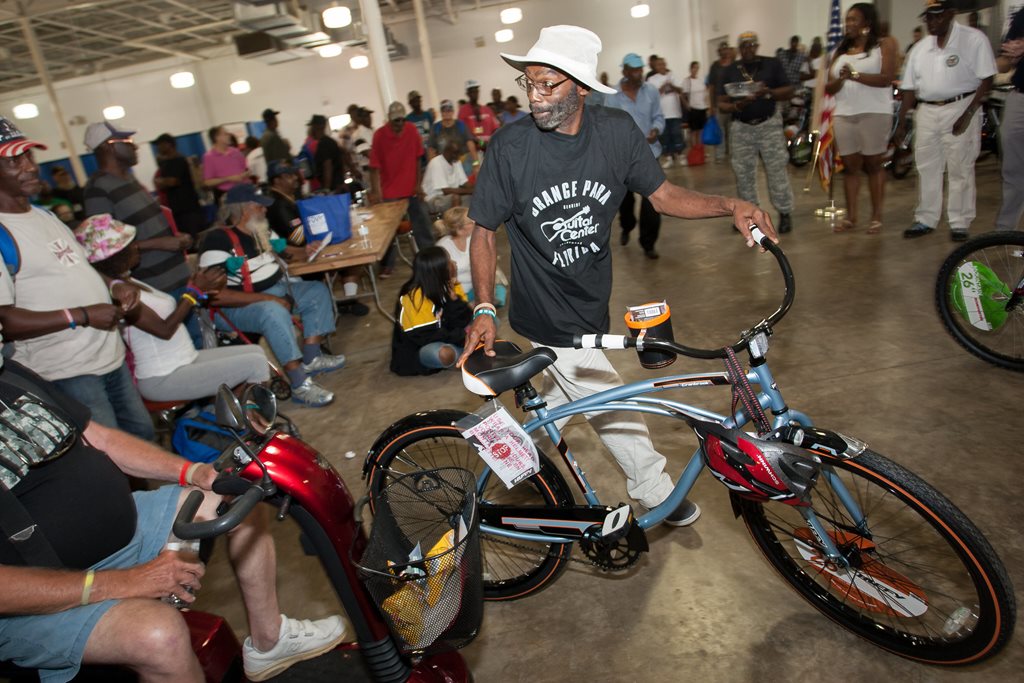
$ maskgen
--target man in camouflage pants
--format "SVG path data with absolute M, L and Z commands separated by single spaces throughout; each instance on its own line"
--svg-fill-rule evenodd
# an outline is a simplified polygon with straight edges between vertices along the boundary
M 740 198 L 755 204 L 759 204 L 756 183 L 758 154 L 764 161 L 771 202 L 780 213 L 778 232 L 785 233 L 792 229 L 791 213 L 795 203 L 787 171 L 788 157 L 781 116 L 777 105 L 777 101 L 786 101 L 793 95 L 794 87 L 787 77 L 779 60 L 756 55 L 758 40 L 755 32 L 745 32 L 739 35 L 740 59 L 725 69 L 718 90 L 718 103 L 720 111 L 732 114 L 730 160 L 737 180 L 737 193 Z M 745 97 L 731 97 L 726 92 L 726 83 L 752 83 Z

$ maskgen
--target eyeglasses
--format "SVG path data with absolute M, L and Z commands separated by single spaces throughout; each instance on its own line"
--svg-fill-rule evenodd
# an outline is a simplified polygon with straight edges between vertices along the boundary
M 524 74 L 514 80 L 520 88 L 528 93 L 535 91 L 542 96 L 550 96 L 557 87 L 572 79 L 567 78 L 557 82 L 553 82 L 548 80 L 538 83 L 531 80 Z

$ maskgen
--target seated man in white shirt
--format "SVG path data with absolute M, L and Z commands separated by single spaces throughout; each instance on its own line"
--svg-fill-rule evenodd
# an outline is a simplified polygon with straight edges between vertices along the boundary
M 423 177 L 422 186 L 428 208 L 432 213 L 439 214 L 452 207 L 462 205 L 461 197 L 471 195 L 473 191 L 460 161 L 458 145 L 450 141 L 444 148 L 441 155 L 436 156 L 428 163 Z

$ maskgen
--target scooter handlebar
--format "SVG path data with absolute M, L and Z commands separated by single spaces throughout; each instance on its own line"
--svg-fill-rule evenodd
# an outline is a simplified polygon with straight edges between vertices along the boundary
M 192 521 L 205 497 L 201 491 L 192 491 L 180 509 L 172 527 L 174 535 L 185 540 L 212 538 L 226 533 L 240 524 L 244 519 L 265 496 L 263 488 L 258 484 L 252 484 L 245 493 L 231 502 L 227 511 L 215 519 L 199 522 Z

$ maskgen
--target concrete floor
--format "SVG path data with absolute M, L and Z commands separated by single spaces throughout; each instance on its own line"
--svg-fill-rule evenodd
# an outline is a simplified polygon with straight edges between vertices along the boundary
M 810 414 L 817 423 L 862 438 L 874 449 L 917 472 L 950 497 L 988 535 L 1018 588 L 1024 585 L 1024 542 L 1015 521 L 1024 518 L 1018 462 L 1024 427 L 1019 408 L 1024 377 L 989 365 L 964 352 L 942 329 L 933 302 L 934 279 L 940 263 L 953 248 L 944 227 L 929 237 L 907 242 L 900 234 L 911 222 L 916 193 L 914 177 L 889 183 L 883 234 L 834 234 L 813 210 L 826 202 L 819 185 L 802 194 L 805 169 L 792 170 L 796 193 L 795 230 L 782 240 L 798 278 L 796 304 L 773 338 L 772 368 L 790 404 Z M 729 508 L 724 488 L 705 476 L 691 495 L 705 510 L 700 522 L 688 529 L 657 528 L 649 533 L 651 552 L 626 574 L 601 574 L 576 564 L 544 593 L 518 602 L 487 605 L 482 633 L 463 653 L 479 682 L 802 681 L 836 678 L 852 681 L 1021 681 L 1024 649 L 1018 636 L 992 662 L 957 670 L 928 667 L 888 654 L 838 628 L 797 597 L 764 563 Z M 720 345 L 776 307 L 781 282 L 770 257 L 746 249 L 724 219 L 688 222 L 665 219 L 656 263 L 645 259 L 636 241 L 619 247 L 615 227 L 615 290 L 611 304 L 613 331 L 624 332 L 620 316 L 625 306 L 665 297 L 672 306 L 676 339 L 700 346 Z M 348 355 L 348 367 L 324 381 L 339 397 L 327 410 L 286 408 L 310 442 L 321 449 L 359 496 L 362 458 L 377 434 L 393 421 L 415 410 L 438 407 L 474 408 L 478 401 L 463 389 L 457 373 L 403 379 L 388 372 L 390 324 L 375 312 L 364 318 L 343 317 L 333 346 Z M 283 610 L 295 616 L 322 616 L 338 609 L 314 562 L 299 553 L 292 524 L 277 526 Z M 568 437 L 607 501 L 627 500 L 619 469 L 596 444 L 588 426 L 571 426 Z M 244 635 L 244 617 L 222 556 L 214 559 L 197 607 L 223 614 Z M 704 192 L 734 194 L 734 179 L 727 164 L 669 170 L 670 180 Z M 979 162 L 976 234 L 992 227 L 1000 196 L 998 160 Z M 694 438 L 675 426 L 651 422 L 654 438 L 676 476 L 694 448 Z M 627 381 L 649 376 L 629 351 L 610 357 Z M 691 398 L 725 411 L 727 391 L 700 389 Z M 383 286 L 388 307 L 409 270 L 402 268 Z M 721 370 L 717 365 L 681 359 L 670 371 Z

